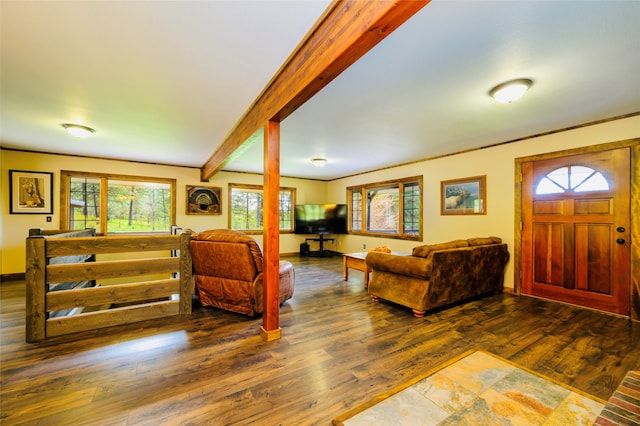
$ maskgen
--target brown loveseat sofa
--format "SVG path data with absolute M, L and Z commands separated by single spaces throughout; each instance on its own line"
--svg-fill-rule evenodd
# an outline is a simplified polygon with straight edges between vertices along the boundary
M 251 316 L 262 313 L 263 309 L 263 256 L 260 247 L 252 237 L 242 232 L 224 229 L 202 231 L 191 237 L 190 246 L 193 263 L 193 272 L 198 295 L 203 306 L 211 306 Z M 280 261 L 279 268 L 279 303 L 281 304 L 293 296 L 295 276 L 292 264 L 287 261 Z
M 368 290 L 374 301 L 382 299 L 411 308 L 417 317 L 422 317 L 427 310 L 493 292 L 500 292 L 503 288 L 504 270 L 509 257 L 507 246 L 497 237 L 487 237 L 453 241 L 440 244 L 418 246 L 414 248 L 411 256 L 402 256 L 378 252 L 367 253 L 366 262 L 372 272 Z

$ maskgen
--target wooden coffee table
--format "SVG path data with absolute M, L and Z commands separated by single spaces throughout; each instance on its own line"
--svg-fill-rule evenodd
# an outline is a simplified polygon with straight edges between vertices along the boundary
M 364 288 L 368 288 L 369 282 L 369 275 L 372 269 L 368 267 L 365 260 L 368 252 L 358 252 L 356 253 L 351 253 L 343 254 L 343 259 L 344 271 L 343 273 L 345 282 L 348 280 L 348 270 L 349 268 L 361 271 L 364 273 Z M 408 253 L 392 251 L 390 254 L 401 256 L 410 256 L 410 254 Z
M 370 268 L 367 265 L 365 259 L 368 252 L 360 252 L 354 253 L 343 254 L 344 274 L 344 280 L 347 281 L 348 279 L 348 269 L 350 268 L 364 272 L 364 287 L 368 289 Z

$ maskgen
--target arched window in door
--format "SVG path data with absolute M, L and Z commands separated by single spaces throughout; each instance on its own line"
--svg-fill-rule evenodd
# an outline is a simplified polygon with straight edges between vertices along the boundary
M 535 194 L 540 195 L 563 193 L 567 191 L 572 191 L 576 193 L 594 191 L 606 191 L 611 188 L 606 178 L 599 172 L 591 168 L 584 166 L 566 166 L 553 170 L 541 179 L 536 187 Z

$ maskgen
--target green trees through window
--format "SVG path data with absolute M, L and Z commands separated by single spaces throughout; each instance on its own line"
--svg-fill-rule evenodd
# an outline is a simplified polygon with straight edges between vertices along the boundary
M 83 172 L 62 171 L 62 201 L 61 227 L 72 229 L 94 228 L 101 233 L 141 233 L 170 232 L 170 226 L 175 223 L 175 180 L 171 179 L 105 175 Z
M 170 217 L 170 210 L 171 200 L 169 184 L 153 182 L 115 181 L 108 181 L 108 200 L 107 233 L 132 232 L 168 232 L 171 224 Z
M 69 229 L 78 230 L 90 228 L 100 229 L 100 222 L 101 214 L 100 209 L 101 205 L 100 188 L 100 179 L 84 177 L 85 178 L 77 178 L 71 177 L 70 184 L 70 198 L 69 209 L 70 207 Z
M 256 233 L 261 232 L 264 228 L 263 217 L 264 199 L 263 186 L 250 185 L 230 184 L 229 187 L 230 206 L 229 221 L 231 229 L 244 231 L 250 233 Z M 280 231 L 293 232 L 293 209 L 295 205 L 295 188 L 280 188 L 279 199 L 279 227 Z

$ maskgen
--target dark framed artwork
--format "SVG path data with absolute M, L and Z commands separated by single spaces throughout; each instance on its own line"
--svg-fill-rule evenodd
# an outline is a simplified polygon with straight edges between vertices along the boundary
M 214 187 L 196 186 L 186 185 L 186 214 L 191 215 L 196 215 L 200 214 L 209 215 L 217 215 L 221 214 L 221 187 Z
M 471 215 L 486 214 L 486 175 L 460 179 L 441 181 L 441 215 Z
M 9 170 L 10 214 L 53 214 L 53 173 L 47 172 L 38 172 L 18 170 Z

